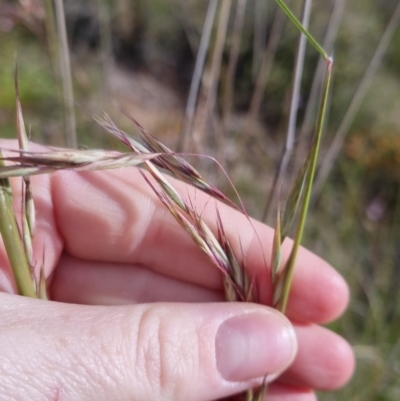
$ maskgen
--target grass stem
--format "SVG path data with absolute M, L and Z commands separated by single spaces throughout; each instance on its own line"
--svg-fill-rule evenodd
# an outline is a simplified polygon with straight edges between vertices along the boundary
M 316 133 L 310 157 L 311 157 L 309 170 L 306 183 L 304 198 L 293 246 L 290 256 L 284 271 L 284 279 L 282 297 L 278 305 L 280 312 L 285 313 L 287 306 L 294 270 L 297 254 L 299 249 L 303 234 L 311 197 L 313 184 L 317 162 L 322 134 L 324 126 L 325 118 L 329 96 L 332 72 L 332 60 L 328 58 L 327 65 L 326 76 L 325 81 L 320 109 L 316 127 Z
M 326 60 L 330 59 L 328 55 L 322 47 L 310 33 L 302 24 L 291 11 L 285 3 L 284 1 L 280 0 L 275 0 L 276 2 L 279 6 L 284 12 L 295 26 L 305 35 L 310 43 L 320 54 L 325 60 Z
M 11 187 L 8 179 L 0 179 L 0 230 L 11 267 L 19 294 L 28 297 L 36 298 L 36 293 L 32 274 L 26 257 L 24 248 L 14 213 Z M 4 162 L 0 159 L 0 167 L 4 167 Z M 0 157 L 2 157 L 2 153 L 0 151 Z
M 187 137 L 192 134 L 193 123 L 201 81 L 203 76 L 203 71 L 208 50 L 218 2 L 218 0 L 210 0 L 204 24 L 200 45 L 196 60 L 195 68 L 192 79 L 183 123 L 179 139 L 178 138 L 177 151 L 180 152 L 185 150 L 185 142 Z
M 313 124 L 315 120 L 315 114 L 317 110 L 317 105 L 320 94 L 325 72 L 326 61 L 320 57 L 314 77 L 308 100 L 305 114 L 299 134 L 300 148 L 304 149 L 304 147 L 309 145 Z M 330 19 L 328 28 L 324 39 L 323 48 L 330 52 L 331 52 L 337 37 L 343 16 L 347 0 L 335 0 Z M 302 154 L 297 148 L 296 150 L 297 154 Z
M 273 187 L 270 191 L 266 208 L 263 216 L 263 220 L 266 221 L 272 204 L 272 200 L 276 198 L 276 194 L 280 189 L 282 180 L 285 176 L 293 151 L 295 140 L 298 110 L 299 106 L 301 84 L 303 73 L 307 40 L 305 35 L 301 34 L 299 40 L 299 41 L 294 72 L 289 119 L 284 150 L 277 169 L 274 180 Z M 302 26 L 308 29 L 311 12 L 312 0 L 305 0 L 303 8 Z
M 57 26 L 60 57 L 60 67 L 63 90 L 65 117 L 66 128 L 65 137 L 65 142 L 67 147 L 72 148 L 76 148 L 77 146 L 76 121 L 74 107 L 74 99 L 72 83 L 72 79 L 70 59 L 64 9 L 63 0 L 55 0 L 55 10 L 57 22 Z
M 232 108 L 234 93 L 234 80 L 237 68 L 244 22 L 245 12 L 247 0 L 238 0 L 232 36 L 231 40 L 232 42 L 227 73 L 225 83 L 223 98 L 223 119 L 224 127 L 226 130 L 226 124 L 231 112 Z
M 275 13 L 274 19 L 272 24 L 271 31 L 266 48 L 262 57 L 261 63 L 256 80 L 255 85 L 254 92 L 252 96 L 248 113 L 248 120 L 254 120 L 258 117 L 261 107 L 265 90 L 272 68 L 275 57 L 286 19 L 284 14 L 278 8 Z

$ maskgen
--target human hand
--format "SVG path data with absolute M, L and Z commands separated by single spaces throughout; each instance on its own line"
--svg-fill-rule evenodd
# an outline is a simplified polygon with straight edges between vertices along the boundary
M 353 370 L 354 362 L 351 349 L 344 340 L 318 324 L 333 320 L 342 313 L 348 302 L 348 289 L 343 279 L 325 262 L 302 248 L 299 254 L 287 314 L 293 325 L 277 312 L 265 306 L 241 303 L 224 303 L 221 275 L 164 208 L 135 169 L 122 169 L 117 171 L 86 173 L 65 172 L 32 178 L 37 211 L 37 230 L 34 246 L 39 267 L 45 249 L 44 265 L 53 302 L 40 301 L 16 296 L 3 245 L 0 249 L 0 314 L 2 328 L 0 335 L 0 400 L 64 401 L 105 400 L 180 400 L 205 401 L 226 397 L 254 386 L 265 375 L 276 376 L 290 366 L 269 388 L 268 401 L 310 401 L 316 399 L 313 390 L 334 389 L 347 381 Z M 246 217 L 224 205 L 218 204 L 226 232 L 237 254 L 243 253 L 251 276 L 255 278 L 262 301 L 268 304 L 272 291 L 264 261 L 270 259 L 273 230 L 254 221 L 255 233 Z M 215 203 L 207 196 L 179 182 L 174 181 L 181 193 L 189 196 L 210 226 L 215 228 Z M 20 185 L 14 185 L 17 209 Z M 291 244 L 284 245 L 287 254 Z

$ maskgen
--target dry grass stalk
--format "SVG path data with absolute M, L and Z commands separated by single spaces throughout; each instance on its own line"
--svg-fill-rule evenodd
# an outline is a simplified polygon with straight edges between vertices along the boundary
M 248 113 L 249 120 L 254 120 L 258 117 L 260 110 L 266 85 L 273 66 L 273 62 L 283 30 L 284 24 L 286 20 L 283 12 L 278 8 L 276 11 L 269 39 L 262 58 L 255 85 Z
M 239 55 L 241 39 L 243 29 L 246 5 L 248 0 L 238 0 L 232 36 L 231 42 L 232 41 L 227 74 L 225 84 L 223 99 L 223 123 L 225 131 L 226 129 L 226 124 L 231 112 L 234 94 L 234 79 L 236 72 Z
M 206 102 L 207 117 L 211 118 L 215 111 L 217 100 L 218 83 L 220 78 L 220 74 L 224 49 L 227 35 L 228 25 L 230 15 L 232 6 L 232 0 L 222 0 L 218 25 L 217 35 L 213 54 L 211 67 L 209 80 L 209 84 Z
M 273 183 L 262 220 L 267 221 L 272 202 L 280 188 L 285 177 L 292 155 L 295 142 L 296 134 L 297 118 L 300 99 L 300 90 L 304 66 L 306 45 L 307 41 L 306 37 L 302 34 L 300 34 L 293 77 L 292 91 L 290 109 L 289 119 L 283 153 L 276 171 Z M 302 24 L 307 30 L 309 23 L 311 11 L 312 0 L 304 0 L 303 11 Z
M 214 22 L 218 1 L 219 0 L 210 0 L 209 3 L 207 13 L 204 24 L 199 50 L 197 55 L 195 68 L 192 79 L 187 103 L 186 107 L 184 120 L 182 125 L 182 129 L 178 141 L 177 146 L 178 152 L 185 150 L 186 140 L 189 134 L 193 140 L 192 130 L 200 86 L 201 84 L 206 57 L 209 46 L 212 29 Z
M 66 126 L 65 139 L 66 146 L 72 148 L 76 148 L 77 146 L 76 121 L 74 107 L 74 96 L 73 91 L 70 58 L 67 35 L 63 0 L 55 0 L 54 4 L 57 23 L 57 27 L 60 58 L 60 67 L 63 91 L 65 116 L 65 122 Z

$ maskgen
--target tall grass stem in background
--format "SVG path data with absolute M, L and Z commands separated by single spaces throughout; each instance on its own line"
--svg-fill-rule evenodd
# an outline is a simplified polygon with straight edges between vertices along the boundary
M 218 2 L 218 0 L 210 0 L 208 6 L 207 12 L 203 28 L 201 40 L 196 60 L 195 68 L 192 79 L 188 98 L 183 122 L 180 135 L 178 140 L 177 147 L 178 152 L 185 150 L 186 140 L 190 136 L 193 141 L 193 135 L 192 131 L 197 102 L 206 58 L 208 50 Z
M 276 52 L 278 48 L 280 38 L 281 38 L 284 26 L 286 20 L 285 15 L 279 7 L 276 10 L 267 45 L 263 54 L 261 63 L 255 83 L 254 91 L 251 100 L 248 113 L 248 118 L 250 121 L 256 119 L 259 115 L 265 90 L 272 68 Z
M 312 134 L 312 130 L 316 112 L 318 99 L 321 91 L 321 87 L 323 84 L 323 77 L 325 73 L 326 65 L 324 59 L 320 58 L 317 66 L 309 96 L 309 99 L 307 103 L 305 115 L 302 123 L 299 135 L 299 147 L 302 149 L 309 145 L 309 140 Z M 332 11 L 328 27 L 324 41 L 323 46 L 328 52 L 332 52 L 333 46 L 336 40 L 342 19 L 347 0 L 335 0 Z M 301 153 L 296 151 L 296 153 Z
M 261 64 L 267 38 L 268 18 L 268 1 L 256 1 L 254 7 L 254 17 L 253 52 L 253 61 L 252 70 L 253 80 L 255 80 L 257 76 L 260 69 Z
M 234 82 L 238 61 L 240 49 L 241 39 L 243 29 L 245 13 L 247 2 L 247 0 L 238 0 L 231 42 L 231 47 L 228 66 L 227 73 L 224 85 L 223 102 L 223 123 L 225 131 L 226 129 L 226 124 L 231 113 L 234 95 Z
M 178 13 L 181 24 L 184 31 L 191 51 L 194 56 L 195 57 L 198 52 L 201 38 L 197 28 L 192 18 L 190 18 L 192 15 L 190 4 L 185 0 L 177 0 L 179 5 L 179 9 Z
M 232 4 L 232 0 L 221 0 L 221 6 L 216 39 L 209 76 L 207 84 L 208 88 L 205 107 L 206 110 L 207 122 L 215 120 L 217 102 L 218 84 L 220 79 L 223 56 L 227 35 L 229 19 L 231 12 Z M 225 156 L 224 146 L 225 136 L 223 127 L 218 121 L 215 125 L 215 129 L 210 129 L 214 134 L 214 140 L 211 142 L 216 144 L 217 153 L 217 157 L 224 166 Z M 213 125 L 207 123 L 207 127 Z
M 346 113 L 336 133 L 334 139 L 325 156 L 317 177 L 315 185 L 315 193 L 318 194 L 320 193 L 324 184 L 343 145 L 346 136 L 357 113 L 358 112 L 368 90 L 386 52 L 392 38 L 398 28 L 400 17 L 400 1 L 396 7 L 381 39 L 369 64 L 348 108 Z
M 264 222 L 267 219 L 273 199 L 276 199 L 277 192 L 281 186 L 282 179 L 286 176 L 287 169 L 290 161 L 294 146 L 296 134 L 297 118 L 299 105 L 301 84 L 303 73 L 307 40 L 306 36 L 304 34 L 300 34 L 298 47 L 294 71 L 290 109 L 286 138 L 284 149 L 279 165 L 277 168 L 272 187 L 269 194 L 263 217 Z M 311 12 L 312 0 L 304 0 L 303 11 L 302 24 L 305 29 L 308 29 Z
M 45 16 L 46 36 L 48 49 L 50 57 L 50 62 L 52 67 L 54 79 L 57 82 L 59 79 L 59 70 L 58 66 L 59 54 L 59 45 L 58 41 L 57 30 L 53 0 L 44 0 L 45 12 Z
M 65 143 L 67 147 L 76 148 L 77 146 L 76 121 L 74 106 L 74 98 L 72 82 L 71 66 L 66 27 L 65 14 L 64 9 L 63 0 L 55 0 L 55 7 L 60 57 L 60 67 L 63 90 L 64 107 L 65 115 Z
M 102 87 L 103 97 L 106 98 L 109 96 L 108 78 L 111 67 L 110 65 L 112 61 L 112 38 L 111 15 L 110 8 L 107 1 L 103 0 L 96 0 L 99 21 L 100 33 L 100 47 L 101 51 L 102 73 Z
M 227 34 L 229 18 L 231 10 L 232 0 L 222 0 L 218 24 L 218 29 L 212 58 L 211 69 L 209 75 L 208 89 L 206 101 L 206 105 L 207 115 L 210 116 L 214 111 L 216 105 L 218 85 L 221 69 L 223 55 Z

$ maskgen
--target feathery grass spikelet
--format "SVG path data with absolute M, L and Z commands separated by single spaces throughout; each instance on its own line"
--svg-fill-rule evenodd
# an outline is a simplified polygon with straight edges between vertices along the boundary
M 222 272 L 226 286 L 231 291 L 230 296 L 238 300 L 244 300 L 243 291 L 234 281 L 231 274 L 232 270 L 230 263 L 230 257 L 227 256 L 217 239 L 201 217 L 190 205 L 186 205 L 185 210 L 180 209 L 178 205 L 170 198 L 166 192 L 156 188 L 149 178 L 141 171 L 142 176 L 160 200 L 167 208 L 175 219 L 185 230 L 197 245 L 208 257 L 215 266 Z M 233 255 L 231 248 L 229 252 Z M 245 274 L 243 268 L 242 273 Z
M 63 170 L 86 171 L 91 171 L 113 169 L 132 166 L 137 166 L 147 161 L 159 156 L 159 154 L 137 154 L 98 150 L 78 150 L 52 151 L 50 147 L 48 152 L 41 152 L 23 151 L 12 149 L 0 148 L 2 152 L 6 151 L 16 154 L 13 156 L 1 156 L 0 160 L 4 162 L 12 162 L 17 164 L 8 165 L 0 167 L 0 178 L 19 177 L 26 177 L 34 175 L 50 173 Z
M 95 116 L 94 118 L 99 124 L 132 150 L 136 152 L 147 153 L 151 152 L 162 154 L 159 158 L 154 159 L 153 163 L 157 166 L 169 172 L 175 177 L 197 188 L 236 209 L 240 210 L 237 205 L 228 198 L 217 188 L 207 182 L 195 168 L 182 157 L 178 155 L 150 134 L 139 124 L 137 120 L 124 110 L 121 110 L 127 118 L 133 122 L 138 129 L 145 146 L 119 129 L 106 113 L 103 119 Z

